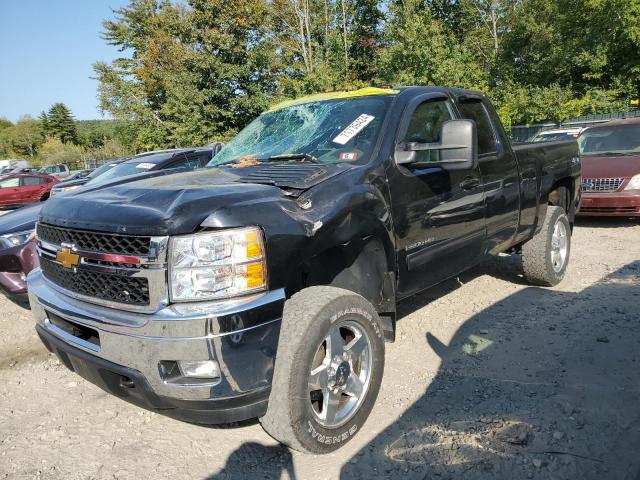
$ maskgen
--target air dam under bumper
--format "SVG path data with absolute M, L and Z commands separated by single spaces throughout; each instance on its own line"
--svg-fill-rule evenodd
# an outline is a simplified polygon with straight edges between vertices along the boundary
M 207 424 L 227 423 L 261 416 L 266 412 L 284 302 L 284 292 L 279 290 L 226 301 L 170 305 L 153 314 L 139 314 L 112 309 L 80 301 L 58 291 L 42 275 L 39 268 L 28 276 L 29 299 L 36 322 L 36 329 L 43 343 L 69 368 L 106 391 L 134 404 L 185 421 Z M 160 362 L 216 360 L 219 364 L 221 375 L 216 381 L 191 380 L 180 383 L 162 373 Z

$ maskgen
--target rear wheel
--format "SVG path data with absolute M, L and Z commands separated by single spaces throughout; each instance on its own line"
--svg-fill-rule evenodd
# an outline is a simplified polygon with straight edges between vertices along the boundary
M 381 383 L 384 361 L 384 339 L 378 316 L 373 306 L 362 297 L 349 291 L 332 287 L 311 287 L 293 296 L 285 305 L 268 411 L 260 420 L 265 430 L 277 440 L 297 450 L 313 453 L 329 453 L 351 439 L 363 425 L 375 402 Z
M 571 230 L 568 218 L 563 208 L 555 206 L 548 206 L 544 222 L 542 228 L 533 238 L 523 245 L 522 252 L 522 260 L 525 277 L 531 284 L 546 286 L 554 286 L 561 282 L 564 277 L 569 260 L 571 245 Z

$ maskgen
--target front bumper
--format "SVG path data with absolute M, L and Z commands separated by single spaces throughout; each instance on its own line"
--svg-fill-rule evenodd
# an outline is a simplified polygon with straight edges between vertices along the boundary
M 4 249 L 0 253 L 0 288 L 9 295 L 15 295 L 26 294 L 27 289 L 26 278 L 27 274 L 39 265 L 35 241 L 30 241 L 25 244 Z
M 58 356 L 66 366 L 106 391 L 137 405 L 177 418 L 198 423 L 224 423 L 258 417 L 265 413 L 269 394 L 285 293 L 279 290 L 226 301 L 171 305 L 151 314 L 124 312 L 80 301 L 55 290 L 36 268 L 28 277 L 29 299 L 39 335 L 45 345 Z M 180 360 L 216 360 L 220 366 L 221 377 L 215 381 L 178 384 L 163 376 L 159 363 Z M 60 326 L 60 320 L 96 333 L 95 338 L 76 336 Z
M 577 215 L 584 216 L 622 216 L 626 217 L 635 216 L 640 216 L 640 191 L 621 191 L 623 192 L 603 193 L 591 193 L 583 192 L 580 209 Z

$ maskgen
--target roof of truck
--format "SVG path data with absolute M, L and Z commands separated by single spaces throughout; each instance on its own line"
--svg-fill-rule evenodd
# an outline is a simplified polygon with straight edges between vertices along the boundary
M 453 88 L 440 86 L 403 86 L 390 88 L 368 87 L 350 91 L 338 91 L 314 94 L 280 102 L 271 107 L 266 111 L 270 112 L 291 106 L 313 102 L 340 99 L 353 98 L 378 95 L 382 96 L 387 95 L 394 95 L 398 94 L 402 91 L 412 89 L 419 89 L 449 92 L 455 95 L 463 95 L 465 94 L 477 96 L 477 95 L 484 96 L 481 92 L 457 88 Z

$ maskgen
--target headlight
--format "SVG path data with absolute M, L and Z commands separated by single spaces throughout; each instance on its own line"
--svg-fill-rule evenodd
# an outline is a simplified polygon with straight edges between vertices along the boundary
M 633 176 L 625 188 L 625 190 L 640 190 L 640 174 Z
M 3 235 L 0 236 L 0 242 L 4 248 L 8 248 L 21 245 L 26 243 L 34 238 L 35 238 L 35 229 L 25 230 L 26 231 L 15 232 Z
M 256 227 L 245 228 L 201 233 L 193 235 L 173 237 L 170 242 L 170 285 L 171 299 L 178 302 L 183 301 L 201 300 L 225 298 L 266 289 L 266 268 L 263 236 L 261 230 Z

